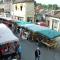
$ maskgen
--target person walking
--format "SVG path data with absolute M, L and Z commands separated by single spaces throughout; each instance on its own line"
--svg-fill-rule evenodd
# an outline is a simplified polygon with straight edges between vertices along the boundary
M 40 58 L 40 51 L 39 47 L 38 47 L 35 52 L 35 60 L 39 60 Z
M 19 60 L 21 60 L 22 53 L 21 49 L 22 51 L 21 44 L 18 49 Z
M 20 28 L 20 38 L 22 38 L 23 30 L 24 29 Z

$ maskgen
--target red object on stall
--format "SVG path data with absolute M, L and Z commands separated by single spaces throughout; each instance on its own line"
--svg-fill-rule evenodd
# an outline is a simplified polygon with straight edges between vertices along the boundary
M 47 27 L 47 24 L 44 22 L 39 22 L 38 25 Z
M 4 48 L 0 48 L 0 53 L 3 54 L 5 50 Z

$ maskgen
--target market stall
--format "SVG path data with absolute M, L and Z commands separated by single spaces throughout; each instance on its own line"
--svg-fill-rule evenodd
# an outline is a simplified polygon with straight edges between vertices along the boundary
M 30 36 L 28 36 L 30 40 L 32 40 L 36 41 L 41 42 L 47 46 L 52 47 L 54 46 L 54 48 L 57 44 L 55 40 L 53 39 L 55 38 L 59 36 L 60 36 L 60 32 L 54 31 L 56 30 L 51 30 L 50 28 L 42 26 L 37 25 L 33 23 L 23 21 L 19 21 L 18 20 L 17 25 L 25 28 L 30 31 L 28 35 Z M 28 31 L 27 30 L 27 32 L 28 32 Z
M 53 46 L 55 47 L 57 44 L 55 40 L 53 39 L 55 38 L 59 36 L 60 36 L 60 32 L 58 32 L 54 30 L 52 30 L 47 27 L 39 26 L 35 24 L 27 24 L 25 25 L 24 26 L 24 27 L 32 31 L 33 32 L 35 33 L 33 34 L 32 35 L 32 39 L 37 40 L 38 40 L 44 44 L 50 47 L 54 47 Z M 37 39 L 34 38 L 35 36 L 36 38 Z M 36 37 L 36 35 L 37 35 L 37 36 Z M 46 40 L 46 41 L 45 42 L 45 40 Z
M 31 24 L 31 22 L 24 21 L 22 20 L 23 21 L 17 20 L 14 22 L 15 30 L 17 33 L 20 33 L 19 29 L 21 28 L 25 29 L 27 28 L 22 27 L 27 24 Z
M 19 45 L 19 40 L 12 32 L 5 24 L 1 23 L 0 26 L 0 55 L 3 55 L 15 53 L 16 51 L 15 52 L 16 45 Z

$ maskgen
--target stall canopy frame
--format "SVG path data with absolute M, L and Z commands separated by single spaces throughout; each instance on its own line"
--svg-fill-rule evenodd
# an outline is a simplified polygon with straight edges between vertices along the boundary
M 58 32 L 47 27 L 37 25 L 33 23 L 24 21 L 16 21 L 16 24 L 19 26 L 24 26 L 22 27 L 26 28 L 31 31 L 36 32 L 43 35 L 44 36 L 45 36 L 51 40 L 52 40 L 57 37 L 60 36 L 60 32 Z
M 18 26 L 23 26 L 27 24 L 33 24 L 31 22 L 23 21 L 24 20 L 20 21 L 19 20 L 15 22 Z
M 50 39 L 56 38 L 56 37 L 60 36 L 60 32 L 58 32 L 47 27 L 39 26 L 35 24 L 27 24 L 25 25 L 24 26 L 24 27 L 34 32 L 36 32 L 42 34 L 44 36 L 48 37 Z

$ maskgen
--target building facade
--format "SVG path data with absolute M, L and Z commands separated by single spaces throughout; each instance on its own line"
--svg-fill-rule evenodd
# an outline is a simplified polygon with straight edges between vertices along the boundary
M 6 16 L 4 17 L 8 16 L 7 17 L 12 14 L 9 13 L 11 13 L 12 1 L 13 0 L 0 0 L 0 4 L 1 2 L 0 7 L 0 16 Z
M 60 11 L 54 11 L 56 12 L 52 15 L 47 15 L 46 18 L 46 22 L 49 28 L 57 31 L 60 31 Z
M 14 18 L 19 20 L 23 20 L 30 21 L 34 22 L 35 11 L 34 6 L 35 8 L 34 4 L 34 0 L 18 0 L 20 1 L 16 0 L 17 1 L 13 3 L 15 4 L 13 4 L 11 13 L 13 17 Z

